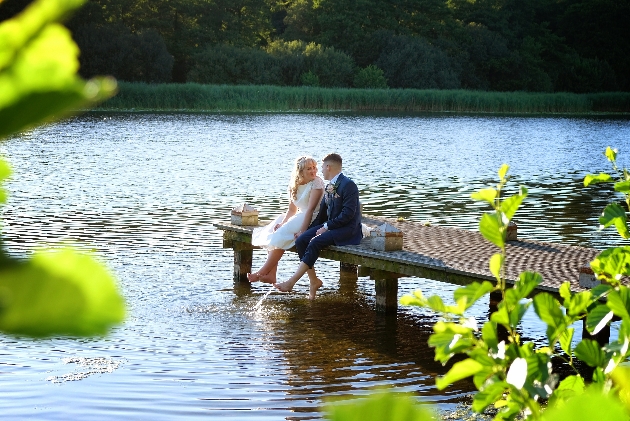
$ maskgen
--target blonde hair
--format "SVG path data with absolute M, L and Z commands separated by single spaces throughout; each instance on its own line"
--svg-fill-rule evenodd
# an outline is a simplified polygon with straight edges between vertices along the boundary
M 313 162 L 317 166 L 317 161 L 313 157 L 309 156 L 302 156 L 296 159 L 289 184 L 289 189 L 290 195 L 294 201 L 297 199 L 297 190 L 299 185 L 303 182 L 304 178 L 303 172 L 306 167 L 308 163 Z

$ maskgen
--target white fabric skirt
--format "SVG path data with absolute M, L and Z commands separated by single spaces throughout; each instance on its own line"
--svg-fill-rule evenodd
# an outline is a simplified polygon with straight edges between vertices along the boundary
M 282 249 L 287 250 L 294 246 L 295 242 L 294 236 L 301 228 L 305 216 L 303 212 L 298 212 L 293 216 L 282 226 L 274 232 L 272 229 L 284 219 L 285 214 L 279 215 L 276 219 L 266 226 L 255 228 L 252 234 L 252 245 L 256 246 L 260 246 L 269 250 L 278 249 Z

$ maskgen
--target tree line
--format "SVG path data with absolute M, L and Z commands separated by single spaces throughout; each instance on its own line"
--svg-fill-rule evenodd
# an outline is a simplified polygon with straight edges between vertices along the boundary
M 610 0 L 158 0 L 90 0 L 66 23 L 80 48 L 81 76 L 110 74 L 121 80 L 155 83 L 166 82 L 192 82 L 222 84 L 263 84 L 292 86 L 371 87 L 492 90 L 498 91 L 572 92 L 630 91 L 630 2 Z M 0 20 L 10 17 L 29 4 L 24 0 L 6 0 L 0 4 Z

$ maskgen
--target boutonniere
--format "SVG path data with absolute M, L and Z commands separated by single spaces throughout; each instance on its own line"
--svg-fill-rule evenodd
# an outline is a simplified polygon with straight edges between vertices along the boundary
M 337 190 L 339 186 L 340 182 L 339 178 L 334 185 L 330 183 L 326 186 L 325 190 L 327 194 L 332 195 L 336 198 L 341 197 L 337 194 Z

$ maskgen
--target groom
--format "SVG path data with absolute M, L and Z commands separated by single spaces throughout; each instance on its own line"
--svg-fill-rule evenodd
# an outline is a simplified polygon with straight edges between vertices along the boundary
M 352 180 L 342 174 L 342 159 L 340 155 L 333 153 L 324 157 L 322 164 L 322 176 L 329 181 L 325 188 L 318 215 L 306 231 L 296 239 L 295 245 L 301 261 L 297 270 L 287 281 L 274 285 L 279 290 L 285 292 L 291 291 L 296 282 L 307 272 L 310 282 L 310 291 L 309 298 L 314 300 L 317 290 L 324 284 L 317 277 L 313 266 L 323 248 L 332 245 L 353 245 L 360 244 L 362 238 L 361 219 L 358 188 Z

